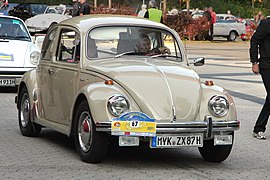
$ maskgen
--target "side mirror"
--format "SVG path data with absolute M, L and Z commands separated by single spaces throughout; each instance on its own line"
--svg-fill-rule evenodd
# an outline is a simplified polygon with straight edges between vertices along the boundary
M 189 61 L 189 64 L 194 64 L 194 66 L 203 66 L 205 61 L 205 58 L 203 57 L 198 57 L 200 58 L 196 58 L 194 59 Z

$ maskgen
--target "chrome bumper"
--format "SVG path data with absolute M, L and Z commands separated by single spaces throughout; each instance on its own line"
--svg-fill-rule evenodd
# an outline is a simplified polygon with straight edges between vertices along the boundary
M 211 117 L 210 116 L 206 116 L 204 121 L 198 122 L 190 122 L 170 123 L 161 123 L 157 122 L 156 131 L 157 134 L 171 134 L 192 133 L 204 133 L 206 138 L 207 137 L 212 137 L 213 133 L 216 132 L 231 132 L 239 129 L 240 127 L 240 121 L 236 120 L 230 121 L 213 121 Z M 96 125 L 96 130 L 100 132 L 112 133 L 111 132 L 111 122 L 97 122 Z

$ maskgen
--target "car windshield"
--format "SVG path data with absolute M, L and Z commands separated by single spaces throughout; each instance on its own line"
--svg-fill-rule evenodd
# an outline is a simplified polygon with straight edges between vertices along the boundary
M 35 15 L 39 14 L 43 14 L 45 10 L 47 7 L 47 5 L 39 4 L 31 4 L 30 6 L 33 14 Z
M 47 6 L 45 13 L 48 14 L 48 13 L 51 14 L 63 14 L 65 10 L 65 7 L 61 6 L 49 6 L 48 8 Z
M 7 39 L 18 40 L 31 41 L 31 39 L 28 33 L 26 28 L 22 22 L 22 21 L 16 19 L 6 18 L 0 18 L 0 39 Z
M 124 56 L 149 56 L 149 57 L 160 54 L 164 54 L 164 56 L 159 56 L 161 57 L 170 59 L 174 61 L 182 61 L 182 56 L 177 41 L 173 35 L 169 32 L 162 29 L 151 28 L 147 27 L 129 26 L 121 27 L 123 26 L 117 26 L 113 27 L 100 27 L 96 28 L 89 32 L 87 40 L 87 54 L 88 58 L 93 59 L 116 58 Z

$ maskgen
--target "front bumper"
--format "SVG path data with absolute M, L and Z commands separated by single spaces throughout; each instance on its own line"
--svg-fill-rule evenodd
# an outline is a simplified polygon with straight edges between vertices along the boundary
M 213 121 L 211 117 L 206 115 L 204 121 L 185 122 L 173 123 L 161 123 L 157 122 L 156 129 L 156 134 L 171 134 L 192 133 L 204 133 L 205 137 L 210 138 L 214 135 L 213 134 L 219 133 L 220 134 L 224 132 L 231 132 L 239 129 L 240 127 L 240 121 L 236 120 L 230 121 Z M 110 134 L 111 132 L 111 122 L 97 122 L 96 125 L 96 130 L 100 132 L 105 132 Z

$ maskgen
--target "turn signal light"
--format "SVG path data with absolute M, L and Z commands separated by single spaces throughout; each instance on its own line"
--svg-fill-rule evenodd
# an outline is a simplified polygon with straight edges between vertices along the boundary
M 105 84 L 108 85 L 113 85 L 114 84 L 112 80 L 105 80 Z
M 208 86 L 213 86 L 214 84 L 214 82 L 212 81 L 205 81 L 205 83 L 204 84 Z

